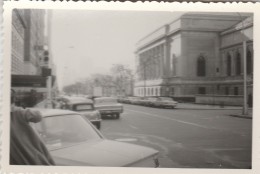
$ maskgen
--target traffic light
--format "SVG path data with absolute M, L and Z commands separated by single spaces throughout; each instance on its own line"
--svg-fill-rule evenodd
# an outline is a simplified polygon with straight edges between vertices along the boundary
M 49 53 L 46 49 L 44 52 L 44 59 L 43 60 L 45 64 L 47 64 L 49 60 Z

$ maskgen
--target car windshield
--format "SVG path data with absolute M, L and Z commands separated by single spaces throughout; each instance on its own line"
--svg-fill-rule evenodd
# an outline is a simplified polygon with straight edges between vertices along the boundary
M 95 99 L 95 104 L 99 104 L 112 103 L 117 103 L 117 100 L 113 98 L 104 98 L 100 99 L 102 98 L 98 99 L 99 98 Z
M 93 110 L 93 106 L 90 104 L 77 104 L 79 105 L 75 105 L 74 108 L 75 111 L 82 111 L 89 110 Z
M 41 122 L 34 124 L 34 127 L 38 133 L 45 143 L 48 149 L 51 150 L 67 147 L 76 144 L 91 140 L 96 140 L 101 138 L 100 136 L 88 122 L 81 117 L 83 116 L 78 115 L 74 114 L 76 115 L 65 115 L 59 116 L 45 117 Z

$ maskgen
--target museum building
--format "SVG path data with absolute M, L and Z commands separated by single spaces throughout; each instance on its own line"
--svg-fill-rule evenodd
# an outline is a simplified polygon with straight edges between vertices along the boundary
M 246 53 L 246 60 L 247 82 L 248 93 L 252 95 L 253 77 L 253 14 L 245 13 L 186 13 L 174 21 L 159 28 L 145 37 L 137 43 L 136 56 L 136 61 L 138 78 L 135 83 L 134 92 L 134 96 L 170 96 L 180 100 L 191 100 L 195 101 L 196 96 L 203 95 L 215 95 L 227 97 L 236 97 L 243 95 L 243 70 L 244 63 L 243 54 Z M 243 48 L 243 42 L 247 44 Z

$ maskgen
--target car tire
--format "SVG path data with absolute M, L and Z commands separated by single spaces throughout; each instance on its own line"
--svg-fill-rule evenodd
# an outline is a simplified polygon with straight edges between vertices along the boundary
M 99 131 L 101 127 L 101 122 L 97 122 L 96 125 L 96 127 Z
M 116 113 L 115 115 L 115 119 L 119 119 L 120 117 L 120 113 Z

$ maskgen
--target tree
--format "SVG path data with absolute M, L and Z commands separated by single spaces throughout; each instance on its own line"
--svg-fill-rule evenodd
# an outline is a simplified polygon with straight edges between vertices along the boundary
M 117 88 L 118 94 L 119 95 L 132 95 L 133 91 L 133 71 L 128 67 L 122 64 L 114 64 L 111 69 L 111 72 L 114 78 L 114 82 Z

